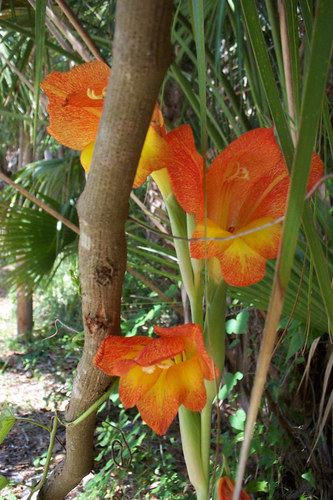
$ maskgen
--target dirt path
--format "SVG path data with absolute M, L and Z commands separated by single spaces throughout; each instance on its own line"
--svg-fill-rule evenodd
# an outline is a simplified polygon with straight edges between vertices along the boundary
M 33 419 L 49 427 L 57 403 L 57 411 L 63 412 L 66 404 L 65 397 L 68 390 L 65 380 L 58 375 L 56 356 L 51 352 L 44 355 L 42 360 L 34 364 L 24 350 L 15 342 L 16 332 L 15 311 L 11 300 L 1 294 L 0 299 L 0 408 L 6 401 L 16 417 Z M 0 446 L 0 472 L 10 481 L 18 485 L 10 488 L 6 488 L 0 491 L 0 500 L 11 498 L 23 499 L 27 498 L 28 489 L 19 483 L 28 483 L 31 478 L 41 475 L 43 469 L 42 463 L 47 451 L 49 433 L 38 426 L 26 422 L 15 424 L 11 431 Z M 54 450 L 54 464 L 64 457 L 64 449 L 65 435 L 64 430 L 60 428 Z M 69 375 L 74 370 L 76 362 L 71 357 L 64 367 Z M 77 498 L 79 492 L 83 488 L 78 488 L 65 498 L 69 499 Z M 14 348 L 7 348 L 12 344 Z

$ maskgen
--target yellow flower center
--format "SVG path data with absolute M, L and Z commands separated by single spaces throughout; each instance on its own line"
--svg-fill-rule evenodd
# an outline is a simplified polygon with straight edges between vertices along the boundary
M 163 370 L 169 369 L 172 366 L 183 362 L 187 359 L 185 351 L 182 351 L 181 353 L 177 355 L 172 358 L 167 359 L 155 364 L 150 366 L 142 367 L 142 371 L 145 373 L 150 374 L 154 373 L 155 369 L 159 368 Z
M 107 87 L 105 87 L 102 89 L 102 93 L 100 95 L 96 95 L 94 90 L 88 88 L 87 91 L 87 95 L 90 99 L 95 100 L 97 100 L 104 99 L 106 95 L 107 89 Z
M 248 170 L 246 167 L 242 167 L 239 163 L 240 162 L 236 162 L 232 165 L 231 169 L 235 169 L 234 173 L 232 173 L 228 178 L 227 176 L 226 182 L 229 182 L 236 179 L 248 180 L 250 179 Z

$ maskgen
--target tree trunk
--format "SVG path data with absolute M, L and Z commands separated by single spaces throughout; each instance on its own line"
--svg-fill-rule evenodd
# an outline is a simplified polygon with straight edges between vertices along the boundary
M 31 340 L 32 331 L 33 325 L 33 303 L 32 292 L 23 285 L 18 288 L 16 293 L 17 313 L 17 334 L 24 334 L 24 338 L 27 345 Z
M 118 0 L 117 5 L 112 70 L 95 147 L 93 160 L 86 187 L 78 203 L 80 230 L 79 259 L 82 294 L 82 309 L 85 331 L 85 343 L 82 357 L 79 363 L 74 381 L 72 394 L 65 416 L 67 422 L 73 421 L 81 413 L 86 410 L 105 392 L 111 381 L 109 377 L 93 365 L 93 359 L 103 339 L 110 334 L 120 334 L 120 317 L 121 293 L 126 263 L 126 245 L 124 229 L 128 213 L 128 201 L 141 151 L 159 89 L 171 60 L 170 30 L 173 4 L 171 0 Z M 60 500 L 91 471 L 93 460 L 93 438 L 95 413 L 76 426 L 66 428 L 66 458 L 47 480 L 38 497 L 44 500 Z
M 16 312 L 17 320 L 17 334 L 24 334 L 24 340 L 27 344 L 31 341 L 33 325 L 33 297 L 32 290 L 24 284 L 17 288 L 16 299 L 17 308 Z M 19 146 L 20 149 L 18 163 L 18 170 L 25 166 L 27 164 L 33 161 L 33 152 L 30 139 L 30 135 L 21 125 L 20 129 Z

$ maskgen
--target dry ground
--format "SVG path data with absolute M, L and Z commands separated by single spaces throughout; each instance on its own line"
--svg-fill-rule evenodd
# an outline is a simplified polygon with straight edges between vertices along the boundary
M 59 377 L 60 373 L 54 370 L 54 355 L 50 353 L 43 357 L 43 362 L 27 368 L 25 363 L 23 350 L 4 350 L 4 346 L 8 344 L 8 339 L 15 338 L 16 332 L 15 311 L 11 300 L 1 292 L 0 301 L 0 407 L 7 401 L 16 417 L 33 419 L 45 425 L 49 425 L 56 405 L 50 395 L 56 392 L 60 395 L 66 393 L 66 383 Z M 42 472 L 42 466 L 35 462 L 39 457 L 45 456 L 48 444 L 48 432 L 30 423 L 16 423 L 0 447 L 0 473 L 18 485 L 13 488 L 7 488 L 0 491 L 0 499 L 6 500 L 10 494 L 19 499 L 27 498 L 28 490 L 21 484 L 29 482 L 29 480 Z M 54 449 L 55 461 L 60 461 L 63 457 L 64 430 L 60 429 Z M 75 367 L 75 360 L 69 359 L 66 368 L 69 374 Z M 80 488 L 78 488 L 65 498 L 69 499 L 77 498 Z M 58 411 L 64 411 L 64 402 L 57 406 Z M 36 375 L 38 371 L 38 379 Z

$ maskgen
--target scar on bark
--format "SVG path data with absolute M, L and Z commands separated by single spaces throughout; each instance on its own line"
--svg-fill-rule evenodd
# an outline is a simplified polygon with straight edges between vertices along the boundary
M 93 317 L 89 315 L 85 318 L 85 322 L 89 331 L 90 335 L 94 335 L 103 330 L 104 332 L 109 334 L 111 330 L 111 322 L 107 320 L 103 317 L 97 314 L 95 317 Z
M 102 264 L 96 266 L 95 271 L 95 275 L 96 281 L 99 285 L 104 286 L 106 286 L 111 283 L 113 278 L 116 274 L 117 272 L 112 262 L 108 259 L 105 260 L 107 261 Z

